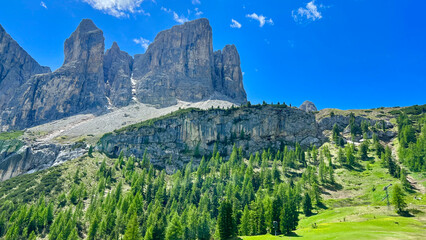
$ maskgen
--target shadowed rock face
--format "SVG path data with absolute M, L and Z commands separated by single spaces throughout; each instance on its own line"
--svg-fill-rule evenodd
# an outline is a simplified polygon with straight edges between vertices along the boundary
M 318 111 L 314 103 L 311 102 L 307 100 L 302 103 L 302 105 L 298 108 L 306 112 L 314 112 Z
M 15 91 L 17 93 L 8 106 L 12 112 L 2 120 L 16 128 L 23 128 L 47 122 L 65 117 L 88 110 L 99 110 L 105 107 L 107 103 L 105 95 L 105 89 L 103 69 L 104 39 L 102 31 L 95 26 L 91 20 L 84 19 L 73 34 L 65 41 L 64 48 L 65 62 L 56 72 L 33 76 L 19 89 Z
M 122 150 L 127 157 L 133 155 L 141 159 L 146 149 L 152 163 L 161 168 L 165 167 L 165 163 L 172 157 L 174 166 L 179 167 L 190 160 L 196 148 L 200 151 L 200 155 L 211 153 L 216 142 L 219 149 L 226 149 L 225 154 L 231 154 L 233 143 L 253 152 L 271 147 L 278 149 L 283 143 L 292 146 L 297 142 L 306 148 L 314 144 L 320 145 L 324 140 L 314 116 L 298 109 L 267 106 L 222 110 L 185 110 L 180 114 L 157 120 L 152 120 L 148 123 L 139 127 L 130 127 L 125 130 L 107 134 L 99 141 L 98 149 L 112 156 L 118 156 Z
M 90 19 L 84 19 L 64 44 L 64 64 L 52 74 L 49 69 L 38 65 L 27 53 L 0 28 L 0 91 L 0 131 L 11 129 L 22 129 L 84 112 L 103 113 L 110 107 L 123 107 L 132 103 L 132 99 L 159 107 L 164 107 L 176 104 L 178 100 L 194 102 L 210 99 L 219 99 L 241 104 L 246 102 L 246 94 L 243 86 L 239 55 L 234 45 L 226 45 L 222 51 L 213 52 L 212 41 L 212 30 L 207 19 L 200 19 L 185 23 L 159 33 L 145 54 L 136 55 L 134 60 L 125 52 L 121 51 L 116 43 L 104 54 L 104 34 Z
M 16 89 L 20 87 L 32 76 L 36 74 L 46 73 L 50 72 L 50 68 L 41 66 L 23 49 L 19 45 L 16 41 L 12 39 L 10 35 L 6 33 L 6 32 L 0 24 L 0 110 L 3 111 L 11 99 L 15 94 Z M 1 126 L 1 118 L 0 114 L 0 125 Z M 0 130 L 3 130 L 0 126 Z
M 242 73 L 240 65 L 240 60 L 238 52 L 235 45 L 226 45 L 221 52 L 220 50 L 214 52 L 214 60 L 215 74 L 213 84 L 215 90 L 232 99 L 238 103 L 245 103 L 247 100 L 247 96 L 243 86 L 243 80 Z
M 153 43 L 150 45 L 145 54 L 135 56 L 133 76 L 137 83 L 137 98 L 142 102 L 156 105 L 160 107 L 172 105 L 179 100 L 194 102 L 203 100 L 215 96 L 227 97 L 237 103 L 242 103 L 246 102 L 246 95 L 242 83 L 242 77 L 239 56 L 235 46 L 226 46 L 223 51 L 213 52 L 212 41 L 212 30 L 207 19 L 198 19 L 172 28 L 161 32 L 157 35 Z
M 132 89 L 131 76 L 133 61 L 133 59 L 130 55 L 123 51 L 122 52 L 115 41 L 111 48 L 107 50 L 107 51 L 104 57 L 104 71 L 107 94 L 111 101 L 111 104 L 118 107 L 127 106 L 131 102 L 132 98 Z

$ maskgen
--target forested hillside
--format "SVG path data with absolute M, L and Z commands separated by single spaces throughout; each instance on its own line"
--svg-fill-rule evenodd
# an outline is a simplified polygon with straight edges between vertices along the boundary
M 241 236 L 256 236 L 243 239 L 265 239 L 274 237 L 264 234 L 295 236 L 310 238 L 323 236 L 344 237 L 357 231 L 357 238 L 380 239 L 387 236 L 385 232 L 410 239 L 420 239 L 425 237 L 426 174 L 426 121 L 424 105 L 383 112 L 397 128 L 397 136 L 386 141 L 380 139 L 388 130 L 382 120 L 373 125 L 366 121 L 359 123 L 354 119 L 357 113 L 344 112 L 350 116 L 349 125 L 342 127 L 335 123 L 332 129 L 323 131 L 328 141 L 320 146 L 303 147 L 297 143 L 254 152 L 235 143 L 229 155 L 215 144 L 212 151 L 200 156 L 194 154 L 193 159 L 182 168 L 167 174 L 164 168 L 155 168 L 146 152 L 142 158 L 127 157 L 122 153 L 116 158 L 111 158 L 91 146 L 88 153 L 82 157 L 42 171 L 16 177 L 0 183 L 0 238 L 5 239 L 68 239 L 232 239 Z M 363 112 L 369 116 L 381 110 L 373 109 Z M 337 110 L 325 114 L 340 115 Z M 388 199 L 391 206 L 386 207 Z

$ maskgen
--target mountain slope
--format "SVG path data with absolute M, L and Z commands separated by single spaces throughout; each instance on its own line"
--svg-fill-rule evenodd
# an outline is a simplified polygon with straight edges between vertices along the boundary
M 213 100 L 227 101 L 236 104 L 244 104 L 247 100 L 243 84 L 239 55 L 234 45 L 228 45 L 221 51 L 213 52 L 212 43 L 212 30 L 207 19 L 198 19 L 160 32 L 145 54 L 137 54 L 134 59 L 119 48 L 117 42 L 105 53 L 103 32 L 89 19 L 83 19 L 77 28 L 64 43 L 64 64 L 52 74 L 49 69 L 40 66 L 1 28 L 0 65 L 0 131 L 22 129 L 46 123 L 71 116 L 88 113 L 96 115 L 100 115 L 137 103 L 149 104 L 159 108 L 174 106 L 183 101 L 192 103 Z M 46 74 L 34 75 L 38 73 Z
M 2 213 L 0 223 L 8 223 L 2 233 L 5 239 L 16 239 L 20 236 L 36 235 L 41 238 L 57 239 L 62 235 L 74 239 L 95 237 L 100 239 L 119 238 L 131 232 L 132 220 L 136 218 L 138 232 L 145 240 L 156 236 L 162 239 L 171 234 L 168 226 L 178 220 L 181 227 L 176 233 L 184 239 L 222 239 L 220 232 L 226 202 L 231 201 L 230 215 L 235 227 L 230 230 L 241 235 L 260 235 L 256 237 L 246 237 L 242 239 L 275 239 L 262 234 L 273 232 L 273 221 L 278 221 L 279 230 L 284 231 L 287 224 L 296 224 L 294 233 L 308 239 L 316 236 L 325 239 L 332 237 L 346 238 L 379 239 L 386 237 L 414 239 L 424 238 L 426 195 L 410 185 L 404 172 L 420 181 L 425 179 L 424 172 L 404 165 L 408 160 L 395 158 L 399 147 L 404 141 L 397 138 L 390 140 L 357 140 L 359 136 L 384 131 L 374 125 L 361 128 L 366 122 L 359 124 L 350 115 L 348 129 L 354 124 L 367 134 L 356 132 L 352 138 L 349 132 L 339 131 L 339 137 L 356 139 L 355 145 L 347 140 L 344 147 L 335 144 L 326 129 L 323 133 L 331 138 L 320 147 L 301 148 L 296 144 L 267 149 L 256 153 L 237 145 L 232 150 L 231 154 L 224 154 L 220 147 L 204 153 L 204 157 L 200 162 L 193 160 L 183 168 L 173 170 L 173 175 L 154 168 L 150 161 L 151 154 L 144 155 L 141 159 L 121 155 L 117 158 L 110 158 L 102 153 L 93 152 L 63 164 L 35 173 L 23 175 L 0 183 L 0 206 Z M 392 208 L 387 210 L 383 187 L 393 183 L 390 192 L 392 200 L 396 184 L 403 186 L 404 200 L 408 204 L 407 213 L 416 216 L 412 218 L 397 216 Z M 423 126 L 423 132 L 415 131 L 415 142 L 425 141 L 424 106 L 413 114 L 408 114 L 409 126 Z M 373 114 L 383 111 L 392 123 L 398 115 L 398 124 L 413 107 L 398 110 L 382 109 L 361 111 L 357 114 Z M 313 215 L 302 214 L 306 195 L 310 195 Z M 300 221 L 293 217 L 286 218 L 285 211 L 296 212 Z M 366 156 L 362 155 L 364 142 L 369 142 Z M 53 212 L 51 220 L 42 212 Z M 391 166 L 403 169 L 396 173 Z M 382 152 L 379 146 L 390 146 Z M 345 152 L 342 159 L 340 153 L 341 149 Z M 28 207 L 21 207 L 28 203 Z

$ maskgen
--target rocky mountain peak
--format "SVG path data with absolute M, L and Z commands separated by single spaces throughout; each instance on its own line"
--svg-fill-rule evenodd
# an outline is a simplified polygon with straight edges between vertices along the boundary
M 22 77 L 15 83 L 16 75 L 6 79 L 0 75 L 0 126 L 7 126 L 7 128 L 21 129 L 85 112 L 100 114 L 115 108 L 126 106 L 135 101 L 160 107 L 175 105 L 178 101 L 197 102 L 212 99 L 241 104 L 246 102 L 246 94 L 244 90 L 239 55 L 235 45 L 227 45 L 221 50 L 213 53 L 212 29 L 207 19 L 203 18 L 184 23 L 160 32 L 144 54 L 138 54 L 133 58 L 121 49 L 115 41 L 105 53 L 105 48 L 103 32 L 89 19 L 83 19 L 76 29 L 64 43 L 64 63 L 56 72 L 40 75 L 33 74 L 48 72 L 40 66 L 5 33 L 1 26 L 0 31 L 0 74 L 7 73 L 4 69 L 12 66 Z M 21 49 L 15 52 L 9 50 L 14 43 L 13 49 Z M 1 86 L 8 79 L 6 87 Z M 28 61 L 29 65 L 21 64 Z
M 4 28 L 0 24 L 0 131 L 7 129 L 4 125 L 3 115 L 7 114 L 6 107 L 14 96 L 17 94 L 17 90 L 25 84 L 33 75 L 38 74 L 46 73 L 50 72 L 50 68 L 48 67 L 41 66 L 8 34 Z
M 103 33 L 92 21 L 88 19 L 83 19 L 77 28 L 65 42 L 64 45 L 64 54 L 65 56 L 64 65 L 75 61 L 80 62 L 97 63 L 102 62 L 104 51 L 104 38 Z M 97 67 L 93 64 L 89 64 L 94 67 L 93 71 L 98 70 L 99 66 Z
M 77 31 L 82 32 L 88 32 L 93 31 L 100 30 L 94 23 L 91 19 L 82 19 L 82 20 L 77 28 Z
M 310 101 L 307 100 L 303 102 L 299 107 L 299 109 L 300 109 L 306 112 L 314 112 L 318 111 L 314 103 Z
M 132 97 L 132 90 L 131 75 L 133 62 L 133 58 L 127 53 L 123 51 L 121 51 L 117 43 L 113 41 L 111 48 L 107 50 L 104 56 L 104 78 L 106 85 L 107 95 L 111 102 L 115 106 L 120 107 L 128 105 L 131 101 Z
M 243 84 L 243 78 L 241 69 L 240 64 L 240 58 L 236 46 L 232 44 L 233 45 L 227 45 L 221 50 L 214 52 L 214 65 L 215 69 L 214 82 L 214 88 L 219 92 L 228 97 L 232 99 L 237 103 L 241 104 L 247 102 L 247 96 Z
M 117 51 L 121 51 L 119 46 L 118 45 L 116 41 L 114 41 L 110 49 L 110 50 Z
M 235 46 L 226 46 L 221 54 L 213 52 L 213 46 L 212 29 L 207 19 L 201 18 L 171 28 L 160 32 L 144 54 L 134 56 L 133 77 L 137 84 L 137 97 L 139 101 L 161 107 L 173 105 L 179 100 L 191 102 L 196 102 L 211 98 L 220 98 L 232 101 L 239 104 L 246 102 L 246 95 L 242 83 L 242 76 L 239 56 Z

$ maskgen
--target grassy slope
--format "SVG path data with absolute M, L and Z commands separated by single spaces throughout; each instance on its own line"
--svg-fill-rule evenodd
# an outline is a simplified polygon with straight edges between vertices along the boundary
M 391 177 L 386 169 L 381 167 L 380 160 L 375 157 L 373 163 L 361 162 L 358 171 L 349 171 L 343 168 L 336 169 L 335 177 L 340 186 L 340 189 L 323 189 L 324 202 L 328 209 L 317 209 L 317 214 L 310 217 L 302 216 L 294 236 L 279 236 L 265 235 L 240 237 L 245 240 L 254 240 L 291 239 L 296 237 L 302 239 L 426 239 L 426 194 L 414 191 L 408 192 L 405 198 L 410 212 L 414 213 L 414 217 L 402 217 L 397 215 L 392 207 L 388 208 L 383 200 L 385 193 L 382 188 L 390 184 L 395 184 L 401 181 Z M 356 115 L 376 119 L 386 119 L 395 124 L 394 114 L 402 108 L 381 108 L 373 110 L 351 110 L 345 111 L 333 109 L 321 110 L 317 115 L 317 120 L 327 116 L 333 111 L 335 114 L 348 115 L 352 111 Z M 426 173 L 409 173 L 419 184 L 426 186 Z M 337 150 L 332 144 L 327 143 L 332 155 L 336 156 Z M 390 144 L 396 150 L 398 142 Z M 369 156 L 373 158 L 375 154 L 370 151 Z M 424 111 L 425 105 L 419 107 Z M 317 228 L 312 227 L 315 223 Z
M 400 180 L 390 177 L 386 170 L 381 167 L 379 162 L 376 161 L 370 168 L 361 172 L 342 169 L 336 169 L 336 180 L 342 187 L 342 189 L 335 191 L 328 189 L 323 189 L 324 202 L 328 209 L 316 209 L 316 215 L 309 217 L 301 216 L 298 228 L 295 232 L 295 236 L 279 236 L 265 235 L 240 237 L 245 240 L 293 239 L 297 234 L 297 239 L 426 239 L 426 194 L 414 193 L 407 193 L 406 200 L 409 209 L 416 214 L 414 217 L 403 217 L 399 216 L 394 212 L 393 207 L 386 207 L 386 201 L 382 201 L 385 194 L 382 188 L 390 183 L 395 184 Z M 415 200 L 413 196 L 418 196 L 422 200 Z M 368 162 L 362 162 L 361 165 L 366 166 Z M 315 223 L 317 228 L 312 227 Z
M 298 237 L 295 239 L 421 239 L 426 239 L 426 230 L 425 219 L 416 217 L 412 218 L 401 217 L 396 215 L 391 211 L 389 211 L 384 207 L 376 207 L 361 206 L 357 207 L 346 207 L 327 210 L 317 215 L 307 218 L 302 219 L 298 228 L 295 232 Z M 266 240 L 273 239 L 294 239 L 294 236 L 281 236 L 264 235 L 260 236 L 241 237 L 245 240 L 258 240 L 262 239 Z M 312 227 L 313 222 L 317 224 L 317 228 Z M 342 222 L 345 217 L 347 222 Z

